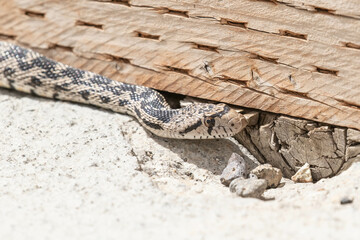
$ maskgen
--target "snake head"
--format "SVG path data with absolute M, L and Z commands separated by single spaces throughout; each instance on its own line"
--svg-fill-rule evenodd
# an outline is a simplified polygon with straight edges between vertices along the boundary
M 205 139 L 224 138 L 232 136 L 236 134 L 246 127 L 247 121 L 243 115 L 237 112 L 224 104 L 196 104 L 188 106 L 184 109 L 182 115 L 188 116 L 183 121 L 183 125 L 180 129 L 179 136 L 175 136 L 176 138 L 195 139 Z

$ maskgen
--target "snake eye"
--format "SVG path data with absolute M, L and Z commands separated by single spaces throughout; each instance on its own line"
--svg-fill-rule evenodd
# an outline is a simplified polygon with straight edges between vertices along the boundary
M 207 127 L 214 127 L 215 125 L 215 119 L 212 117 L 205 117 L 204 121 L 204 125 Z

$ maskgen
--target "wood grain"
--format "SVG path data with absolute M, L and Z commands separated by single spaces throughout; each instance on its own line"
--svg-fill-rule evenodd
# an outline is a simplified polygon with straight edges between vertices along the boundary
M 55 1 L 51 0 L 0 0 L 0 39 L 13 42 L 33 48 L 52 58 L 70 65 L 99 73 L 116 80 L 143 85 L 157 89 L 277 113 L 308 119 L 335 125 L 359 129 L 360 107 L 360 7 L 355 0 L 348 1 L 269 0 L 256 1 L 250 0 L 225 1 L 203 0 L 160 0 L 156 1 L 140 0 Z

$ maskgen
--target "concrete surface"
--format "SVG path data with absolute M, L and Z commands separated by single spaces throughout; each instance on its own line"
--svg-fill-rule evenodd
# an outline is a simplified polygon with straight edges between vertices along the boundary
M 240 146 L 232 139 L 205 141 L 167 140 L 148 135 L 131 117 L 86 106 L 38 98 L 0 89 L 0 239 L 341 239 L 360 239 L 360 214 L 359 210 L 360 164 L 356 163 L 344 173 L 331 179 L 324 179 L 315 184 L 295 184 L 283 178 L 282 187 L 265 191 L 265 197 L 273 200 L 243 199 L 236 196 L 220 183 L 220 174 L 232 152 L 243 154 Z M 341 205 L 340 201 L 346 202 L 349 198 L 353 203 Z M 250 156 L 247 161 L 257 164 Z

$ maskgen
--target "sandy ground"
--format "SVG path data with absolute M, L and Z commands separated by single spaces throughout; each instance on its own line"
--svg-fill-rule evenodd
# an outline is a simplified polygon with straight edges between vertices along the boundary
M 360 239 L 360 164 L 354 164 L 348 171 L 334 178 L 322 180 L 315 184 L 295 184 L 285 179 L 282 188 L 268 190 L 264 195 L 275 200 L 242 199 L 230 193 L 228 189 L 220 184 L 219 176 L 232 152 L 245 151 L 232 139 L 205 141 L 168 140 L 149 135 L 130 117 L 87 106 L 42 99 L 0 89 L 0 239 L 341 239 Z M 354 199 L 353 203 L 344 205 L 339 202 L 345 197 Z

